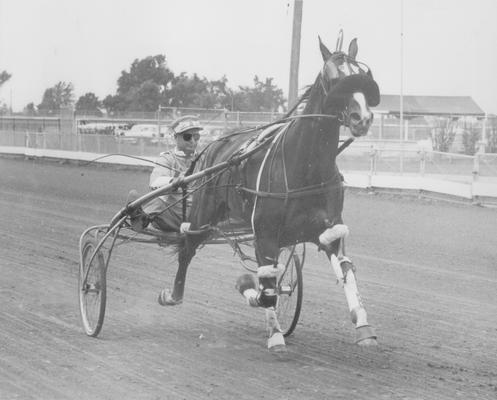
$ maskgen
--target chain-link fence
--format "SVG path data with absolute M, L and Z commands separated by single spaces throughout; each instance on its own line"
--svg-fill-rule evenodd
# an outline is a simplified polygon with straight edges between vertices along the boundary
M 232 112 L 227 110 L 213 109 L 161 107 L 155 112 L 135 112 L 115 113 L 105 116 L 97 116 L 93 113 L 79 111 L 73 112 L 66 110 L 59 115 L 29 117 L 25 116 L 0 116 L 0 131 L 29 132 L 46 132 L 113 135 L 126 130 L 137 124 L 153 124 L 168 127 L 175 118 L 186 115 L 196 115 L 209 130 L 216 129 L 226 130 L 252 126 L 260 126 L 274 121 L 282 117 L 282 113 L 260 112 Z M 497 148 L 497 116 L 490 116 L 486 119 L 460 116 L 409 115 L 404 118 L 402 128 L 398 116 L 381 113 L 377 113 L 367 138 L 382 141 L 429 141 L 434 150 L 474 155 L 484 145 L 487 152 L 495 152 Z
M 430 151 L 418 147 L 416 142 L 380 142 L 358 140 L 336 159 L 340 169 L 345 172 L 366 172 L 372 175 L 413 175 L 426 176 L 435 175 L 448 179 L 471 181 L 480 177 L 490 177 L 497 178 L 497 154 L 478 153 L 473 156 L 461 154 Z M 12 146 L 38 149 L 59 150 L 100 154 L 126 154 L 131 156 L 148 157 L 157 157 L 159 153 L 168 149 L 172 146 L 172 140 L 167 137 L 156 140 L 148 138 L 138 138 L 131 140 L 125 137 L 97 134 L 86 134 L 72 135 L 50 132 L 24 132 L 26 133 L 0 131 L 0 146 Z M 199 143 L 199 150 L 215 138 L 203 134 Z

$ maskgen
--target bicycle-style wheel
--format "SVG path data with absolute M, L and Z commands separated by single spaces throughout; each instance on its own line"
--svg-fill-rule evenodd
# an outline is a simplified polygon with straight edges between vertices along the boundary
M 100 250 L 95 253 L 97 246 L 95 239 L 87 239 L 81 247 L 81 258 L 79 272 L 78 286 L 80 310 L 84 329 L 88 336 L 96 337 L 101 330 L 104 320 L 106 304 L 106 267 L 104 255 Z
M 279 257 L 279 263 L 285 265 L 285 269 L 278 282 L 279 298 L 276 313 L 284 336 L 287 337 L 293 332 L 298 322 L 301 310 L 303 297 L 303 279 L 302 270 L 305 257 L 305 244 L 300 244 L 281 249 Z

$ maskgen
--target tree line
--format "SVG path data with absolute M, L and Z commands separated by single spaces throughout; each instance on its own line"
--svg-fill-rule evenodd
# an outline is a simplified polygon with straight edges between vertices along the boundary
M 62 108 L 74 107 L 76 111 L 96 115 L 102 115 L 102 109 L 110 115 L 128 112 L 155 112 L 161 107 L 180 107 L 226 109 L 232 111 L 264 111 L 269 112 L 284 111 L 286 101 L 283 95 L 283 91 L 273 83 L 273 78 L 260 79 L 256 74 L 254 78 L 252 87 L 243 86 L 233 89 L 228 86 L 228 80 L 225 75 L 217 80 L 210 80 L 197 74 L 189 75 L 184 72 L 176 74 L 168 67 L 165 55 L 147 56 L 142 59 L 135 59 L 128 70 L 123 70 L 117 81 L 117 89 L 115 94 L 110 94 L 101 100 L 93 92 L 88 92 L 75 100 L 73 83 L 61 81 L 44 91 L 41 102 L 37 105 L 32 102 L 24 106 L 23 115 L 42 115 L 58 114 Z M 8 80 L 12 75 L 3 70 L 0 74 L 0 86 Z

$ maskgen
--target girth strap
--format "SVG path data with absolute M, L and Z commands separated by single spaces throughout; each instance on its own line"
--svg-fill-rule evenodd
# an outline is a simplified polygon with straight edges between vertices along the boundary
M 325 193 L 331 189 L 336 188 L 342 187 L 343 183 L 341 182 L 337 184 L 332 184 L 334 179 L 329 181 L 318 184 L 290 190 L 284 193 L 266 192 L 248 188 L 240 185 L 236 185 L 235 187 L 237 191 L 243 191 L 247 193 L 253 194 L 259 197 L 273 198 L 280 199 L 300 198 Z

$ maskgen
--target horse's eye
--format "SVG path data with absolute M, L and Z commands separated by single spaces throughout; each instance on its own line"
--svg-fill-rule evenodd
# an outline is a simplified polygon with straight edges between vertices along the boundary
M 361 117 L 359 113 L 354 112 L 350 114 L 350 119 L 354 121 L 360 121 L 361 119 Z

